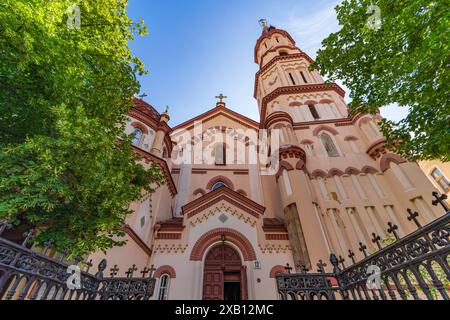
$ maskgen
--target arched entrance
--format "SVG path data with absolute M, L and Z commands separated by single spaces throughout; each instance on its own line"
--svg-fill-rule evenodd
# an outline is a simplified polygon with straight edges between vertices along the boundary
M 243 300 L 247 299 L 246 278 L 246 267 L 242 265 L 242 261 L 238 252 L 232 247 L 224 243 L 222 243 L 212 248 L 206 256 L 204 264 L 203 297 L 204 300 Z

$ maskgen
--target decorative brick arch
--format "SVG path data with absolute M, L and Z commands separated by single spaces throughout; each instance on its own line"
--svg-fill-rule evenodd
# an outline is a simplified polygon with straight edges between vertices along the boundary
M 270 271 L 270 275 L 269 273 L 270 278 L 274 278 L 279 274 L 281 273 L 282 274 L 286 272 L 285 266 L 277 265 L 273 267 L 272 268 Z
M 407 162 L 407 160 L 396 154 L 390 153 L 383 155 L 380 161 L 380 167 L 383 172 L 384 172 L 390 168 L 390 162 L 395 162 L 393 163 L 399 164 Z
M 206 187 L 207 190 L 211 190 L 214 185 L 214 184 L 221 181 L 225 183 L 227 187 L 233 190 L 234 190 L 234 185 L 230 179 L 224 176 L 217 176 L 215 177 L 209 181 Z
M 164 274 L 168 274 L 171 279 L 176 278 L 176 273 L 173 267 L 172 267 L 168 265 L 165 265 L 160 267 L 155 271 L 154 276 L 155 278 L 159 278 Z
M 318 104 L 318 102 L 314 100 L 309 100 L 304 102 L 303 101 L 303 105 L 314 105 Z
M 369 166 L 364 166 L 361 171 L 362 172 L 368 174 L 375 174 L 379 172 L 378 170 L 373 167 Z
M 372 121 L 374 119 L 370 116 L 368 115 L 364 115 L 366 116 L 363 116 L 356 121 L 358 122 L 356 122 L 358 127 L 361 127 L 361 124 L 364 122 L 368 121 Z
M 346 174 L 351 175 L 358 175 L 362 172 L 361 171 L 353 167 L 348 167 L 345 171 Z
M 317 169 L 312 172 L 311 177 L 314 179 L 318 177 L 326 178 L 327 177 L 327 173 L 324 171 L 320 169 Z
M 134 128 L 136 128 L 142 131 L 143 134 L 148 134 L 148 130 L 146 126 L 139 122 L 135 121 L 131 123 L 131 126 Z
M 295 170 L 294 169 L 294 168 L 289 162 L 285 161 L 281 161 L 279 164 L 279 169 L 276 175 L 276 179 L 278 179 L 282 174 L 284 170 L 289 171 Z
M 201 188 L 199 188 L 197 189 L 193 192 L 194 197 L 195 196 L 196 196 L 200 194 L 202 195 L 202 196 L 206 194 L 206 192 Z
M 303 169 L 305 165 L 305 161 L 301 159 L 296 163 L 296 168 L 297 170 L 301 170 Z
M 321 131 L 326 131 L 332 134 L 333 135 L 337 135 L 340 133 L 337 130 L 329 126 L 325 125 L 321 125 L 314 129 L 313 134 L 314 136 L 318 136 Z
M 335 176 L 341 176 L 345 173 L 341 171 L 343 170 L 341 170 L 336 168 L 333 168 L 329 170 L 329 173 L 328 173 L 330 177 Z
M 200 237 L 195 244 L 191 252 L 190 259 L 192 261 L 202 261 L 205 253 L 208 248 L 215 243 L 221 241 L 222 234 L 226 236 L 226 241 L 231 243 L 237 246 L 241 252 L 245 261 L 252 261 L 256 260 L 256 254 L 250 242 L 244 235 L 237 231 L 229 228 L 218 228 L 209 231 Z
M 323 99 L 318 102 L 321 104 L 329 104 L 334 103 L 334 101 L 330 99 Z

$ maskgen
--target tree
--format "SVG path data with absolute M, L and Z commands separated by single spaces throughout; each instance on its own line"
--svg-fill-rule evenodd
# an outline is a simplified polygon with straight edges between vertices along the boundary
M 397 122 L 383 120 L 380 127 L 387 138 L 387 145 L 398 153 L 412 160 L 439 159 L 443 161 L 450 161 L 450 106 L 448 102 L 450 77 L 448 70 L 450 62 L 450 13 L 447 1 L 425 0 L 346 0 L 336 7 L 338 21 L 342 27 L 340 31 L 330 34 L 323 42 L 323 49 L 319 50 L 316 61 L 312 67 L 317 68 L 332 81 L 340 78 L 351 91 L 352 101 L 350 105 L 352 112 L 375 113 L 381 107 L 393 103 L 409 108 L 409 114 L 404 120 Z M 379 12 L 379 23 L 375 23 Z
M 68 250 L 71 257 L 124 244 L 119 238 L 125 234 L 120 229 L 130 212 L 129 203 L 140 198 L 143 191 L 151 192 L 165 180 L 158 168 L 153 166 L 145 170 L 132 150 L 130 137 L 124 135 L 124 122 L 132 104 L 132 96 L 140 91 L 137 76 L 145 73 L 142 62 L 131 54 L 128 44 L 136 34 L 142 35 L 147 31 L 141 22 L 133 24 L 126 14 L 127 0 L 107 0 L 83 1 L 78 8 L 69 0 L 3 0 L 0 4 L 0 220 L 7 219 L 18 225 L 23 223 L 40 229 L 36 239 L 37 245 L 52 239 L 56 248 Z

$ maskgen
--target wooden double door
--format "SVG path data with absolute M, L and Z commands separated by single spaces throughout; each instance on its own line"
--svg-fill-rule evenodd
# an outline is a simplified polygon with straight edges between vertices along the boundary
M 242 300 L 247 300 L 247 290 L 246 267 L 242 265 L 241 258 L 234 248 L 225 244 L 220 244 L 210 250 L 205 259 L 203 286 L 203 300 L 229 300 L 231 301 Z

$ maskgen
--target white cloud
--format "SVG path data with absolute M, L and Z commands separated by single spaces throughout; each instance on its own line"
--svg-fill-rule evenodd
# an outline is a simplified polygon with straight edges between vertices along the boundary
M 304 10 L 304 8 L 294 8 L 286 21 L 280 23 L 285 30 L 289 30 L 290 34 L 298 41 L 297 46 L 314 58 L 318 49 L 321 48 L 321 43 L 323 39 L 327 37 L 330 33 L 338 31 L 339 27 L 336 13 L 334 9 L 336 5 L 342 2 L 341 0 L 335 0 L 331 1 L 327 0 L 318 2 L 315 7 L 321 9 L 316 11 L 310 8 L 310 10 Z

